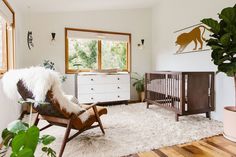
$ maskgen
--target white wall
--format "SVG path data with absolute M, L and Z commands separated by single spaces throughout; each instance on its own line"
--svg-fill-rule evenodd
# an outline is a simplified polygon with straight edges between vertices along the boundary
M 125 32 L 132 33 L 132 72 L 138 72 L 143 73 L 151 70 L 151 9 L 138 9 L 136 10 L 129 10 L 107 11 L 98 11 L 80 12 L 58 13 L 35 13 L 30 15 L 30 18 L 27 14 L 26 16 L 29 20 L 31 24 L 24 27 L 29 28 L 30 26 L 33 33 L 33 37 L 34 47 L 30 51 L 25 48 L 27 51 L 20 53 L 20 58 L 21 62 L 20 67 L 26 67 L 34 65 L 42 64 L 43 60 L 48 59 L 56 63 L 56 69 L 62 73 L 66 72 L 65 71 L 65 42 L 64 27 L 80 28 L 120 32 Z M 74 84 L 73 75 L 68 75 L 67 81 L 63 84 L 66 92 L 69 94 L 74 94 Z M 137 44 L 140 43 L 142 38 L 145 39 L 145 48 L 141 50 L 137 48 Z M 56 32 L 56 43 L 51 43 L 51 32 Z M 135 98 L 136 92 L 132 89 L 132 98 Z
M 153 8 L 152 17 L 152 32 L 153 36 L 152 41 L 153 48 L 152 55 L 153 70 L 173 70 L 180 71 L 216 71 L 216 68 L 211 61 L 210 51 L 206 52 L 189 53 L 189 54 L 174 55 L 177 49 L 175 46 L 175 36 L 174 31 L 196 24 L 200 23 L 201 19 L 208 17 L 216 18 L 218 13 L 225 7 L 229 6 L 233 6 L 235 4 L 235 0 L 200 0 L 196 1 L 192 0 L 179 0 L 177 1 L 161 1 L 157 6 Z M 233 80 L 227 77 L 223 74 L 216 74 L 216 81 L 215 85 L 216 89 L 216 112 L 212 114 L 215 119 L 222 120 L 223 107 L 227 105 L 233 105 L 234 101 Z
M 0 133 L 5 127 L 6 129 L 7 124 L 12 121 L 17 119 L 19 117 L 21 110 L 21 104 L 20 106 L 17 102 L 17 100 L 11 100 L 6 97 L 3 92 L 2 87 L 2 82 L 0 78 Z M 16 7 L 13 0 L 9 0 L 9 2 L 13 8 L 15 12 L 16 16 L 16 38 L 16 60 L 16 67 L 20 66 L 19 65 L 19 62 L 18 57 L 20 54 L 22 50 L 22 38 L 24 38 L 23 31 L 23 17 L 21 13 Z

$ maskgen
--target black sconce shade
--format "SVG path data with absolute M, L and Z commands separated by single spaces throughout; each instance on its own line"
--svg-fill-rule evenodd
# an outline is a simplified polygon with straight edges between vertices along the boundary
M 143 48 L 144 44 L 144 39 L 141 39 L 141 43 L 138 44 L 139 49 L 140 48 Z
M 52 41 L 56 40 L 55 39 L 56 33 L 53 32 L 51 33 L 52 37 Z

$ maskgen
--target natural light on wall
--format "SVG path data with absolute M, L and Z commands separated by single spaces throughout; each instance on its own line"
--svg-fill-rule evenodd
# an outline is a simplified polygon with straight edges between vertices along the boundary
M 66 28 L 66 41 L 65 39 L 66 45 L 66 73 L 72 73 L 76 72 L 77 67 L 73 65 L 79 64 L 79 71 L 103 70 L 110 69 L 116 69 L 122 71 L 130 71 L 130 50 L 131 34 L 127 33 L 109 32 L 78 29 L 74 29 Z
M 0 75 L 1 75 L 6 72 L 9 68 L 13 68 L 14 66 L 14 25 L 14 12 L 7 2 L 5 0 L 1 0 L 3 1 L 0 1 Z

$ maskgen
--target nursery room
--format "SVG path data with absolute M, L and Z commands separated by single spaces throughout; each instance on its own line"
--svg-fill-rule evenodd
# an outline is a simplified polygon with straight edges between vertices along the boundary
M 177 1 L 169 0 L 86 0 L 0 0 L 0 136 L 0 157 L 172 157 L 221 157 L 236 156 L 236 4 L 234 0 L 181 0 Z

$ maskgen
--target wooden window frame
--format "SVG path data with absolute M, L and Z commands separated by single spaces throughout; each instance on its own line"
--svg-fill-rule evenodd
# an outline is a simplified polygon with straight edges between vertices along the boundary
M 9 4 L 7 0 L 3 0 L 4 3 L 11 12 L 13 16 L 12 31 L 12 53 L 10 56 L 9 49 L 9 35 L 7 25 L 6 27 L 5 34 L 6 36 L 5 41 L 6 39 L 5 43 L 7 44 L 3 45 L 6 47 L 6 50 L 3 55 L 5 55 L 5 57 L 3 56 L 5 59 L 6 60 L 2 63 L 6 65 L 6 69 L 4 66 L 4 68 L 0 68 L 0 78 L 1 78 L 3 74 L 9 70 L 9 68 L 14 68 L 15 66 L 15 13 L 13 9 L 10 4 Z M 10 58 L 11 60 L 12 65 L 10 65 Z M 11 59 L 10 57 L 11 55 Z
M 65 73 L 68 74 L 74 74 L 80 72 L 86 72 L 90 71 L 90 69 L 86 69 L 76 70 L 69 69 L 69 54 L 68 37 L 68 31 L 76 31 L 87 32 L 98 33 L 105 34 L 122 35 L 127 35 L 129 39 L 127 44 L 126 63 L 126 69 L 125 69 L 121 71 L 131 72 L 131 33 L 113 32 L 108 31 L 94 30 L 87 29 L 71 28 L 66 27 L 65 30 Z M 98 40 L 98 70 L 101 70 L 102 68 L 102 59 L 101 44 L 101 40 Z
M 5 27 L 3 24 L 2 28 L 1 32 L 2 30 L 2 37 L 1 35 L 2 41 L 2 51 L 3 49 L 2 54 L 2 67 L 0 67 L 0 75 L 5 73 L 8 69 L 8 53 L 7 48 L 8 50 L 7 45 L 7 24 L 5 24 Z

